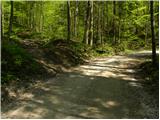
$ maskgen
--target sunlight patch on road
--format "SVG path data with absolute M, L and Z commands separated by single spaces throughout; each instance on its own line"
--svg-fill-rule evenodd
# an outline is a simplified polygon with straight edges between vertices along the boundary
M 112 58 L 106 61 L 108 62 L 106 63 L 116 61 L 118 60 L 116 58 Z
M 120 104 L 118 102 L 114 101 L 109 101 L 105 102 L 101 102 L 103 103 L 101 104 L 107 108 L 110 108 L 119 106 Z
M 50 100 L 53 102 L 51 103 L 58 104 L 60 103 L 60 101 L 57 96 L 53 95 L 55 96 L 50 96 Z
M 136 87 L 143 87 L 139 84 L 134 82 L 129 82 L 129 85 Z
M 121 79 L 132 81 L 138 81 L 134 78 L 129 76 L 128 77 L 124 77 Z
M 42 108 L 33 108 L 29 106 L 23 106 L 16 109 L 17 110 L 12 110 L 7 113 L 7 117 L 10 118 L 10 117 L 18 119 L 24 118 L 28 119 L 26 118 L 41 118 L 41 117 L 45 112 L 46 110 Z
M 18 96 L 20 96 L 20 99 L 31 99 L 35 96 L 31 93 L 22 93 Z
M 136 71 L 132 69 L 127 69 L 126 72 L 133 73 Z
M 86 65 L 85 67 L 84 65 L 80 67 L 83 69 L 88 69 L 88 70 L 92 69 L 95 70 L 93 69 L 100 70 L 105 70 L 106 68 L 105 67 L 97 66 L 90 65 L 88 66 Z

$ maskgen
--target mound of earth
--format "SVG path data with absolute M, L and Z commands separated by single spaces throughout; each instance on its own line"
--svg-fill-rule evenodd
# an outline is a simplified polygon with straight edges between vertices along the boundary
M 59 40 L 55 40 L 50 42 L 46 45 L 44 49 L 45 53 L 45 57 L 49 59 L 55 64 L 60 64 L 67 68 L 73 66 L 84 63 L 86 58 L 87 58 L 87 54 L 85 52 L 86 50 L 81 43 L 74 41 L 68 41 L 60 39 Z
M 35 83 L 36 83 L 37 80 L 43 80 L 47 79 L 56 75 L 57 73 L 62 72 L 72 66 L 76 66 L 76 65 L 84 63 L 87 56 L 84 52 L 85 52 L 85 47 L 82 47 L 81 43 L 73 41 L 61 40 L 57 40 L 51 41 L 47 44 L 40 43 L 35 40 L 30 39 L 27 39 L 16 42 L 12 41 L 13 42 L 7 41 L 9 42 L 2 43 L 2 81 L 4 89 L 3 88 L 2 93 L 4 93 L 4 100 L 2 97 L 2 100 L 7 101 L 7 100 L 6 96 L 10 97 L 8 92 L 6 91 L 13 91 L 17 92 L 17 90 L 24 89 L 24 91 L 28 87 Z

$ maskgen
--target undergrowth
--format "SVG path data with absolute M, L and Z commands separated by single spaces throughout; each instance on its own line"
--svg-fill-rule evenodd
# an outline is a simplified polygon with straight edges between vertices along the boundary
M 2 84 L 10 82 L 13 80 L 23 80 L 27 79 L 28 76 L 34 75 L 40 72 L 41 72 L 42 68 L 40 67 L 39 63 L 36 62 L 33 58 L 31 54 L 27 53 L 28 52 L 17 43 L 19 42 L 11 41 L 3 41 L 2 44 L 2 58 L 1 63 L 2 69 L 1 73 L 2 75 L 1 82 Z
M 159 92 L 159 64 L 158 55 L 157 58 L 157 62 L 156 66 L 154 66 L 152 65 L 152 61 L 150 60 L 146 62 L 143 63 L 139 66 L 141 70 L 141 75 L 144 79 L 143 83 L 144 85 L 144 86 L 148 92 L 156 97 L 157 97 L 157 95 Z

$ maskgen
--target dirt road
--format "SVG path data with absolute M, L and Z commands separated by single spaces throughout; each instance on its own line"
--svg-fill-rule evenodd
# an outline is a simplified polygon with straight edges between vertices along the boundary
M 27 91 L 20 95 L 18 99 L 14 104 L 10 104 L 2 109 L 2 118 L 63 118 L 102 118 L 109 119 L 116 118 L 114 119 L 123 118 L 158 118 L 158 108 L 155 107 L 154 102 L 154 98 L 145 92 L 140 82 L 141 80 L 137 73 L 138 69 L 135 66 L 146 59 L 146 56 L 150 53 L 139 52 L 139 53 L 122 56 L 118 56 L 98 58 L 91 60 L 88 64 L 79 66 L 75 68 L 73 68 L 69 71 L 58 75 L 54 78 L 47 79 L 43 81 L 45 82 L 40 81 Z

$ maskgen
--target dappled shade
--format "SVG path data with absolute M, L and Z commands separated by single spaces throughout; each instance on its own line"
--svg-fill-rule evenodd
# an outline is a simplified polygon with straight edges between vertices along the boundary
M 143 89 L 143 87 L 140 83 L 141 79 L 136 77 L 136 72 L 138 68 L 135 66 L 130 67 L 124 66 L 126 61 L 127 62 L 133 61 L 131 63 L 139 61 L 134 56 L 118 56 L 107 58 L 102 58 L 93 60 L 90 64 L 82 65 L 73 69 L 72 71 L 57 75 L 57 77 L 48 79 L 43 82 L 41 81 L 34 85 L 32 87 L 29 91 L 25 93 L 14 103 L 14 107 L 10 106 L 9 108 L 3 108 L 1 113 L 7 114 L 7 117 L 18 118 L 111 118 L 153 118 L 153 113 L 156 114 L 156 110 L 155 110 L 148 104 L 151 99 L 146 93 Z M 123 57 L 127 57 L 125 62 Z M 115 68 L 115 64 L 117 67 Z M 105 72 L 105 74 L 101 73 Z M 22 101 L 19 103 L 18 101 Z M 110 74 L 107 73 L 110 72 Z

